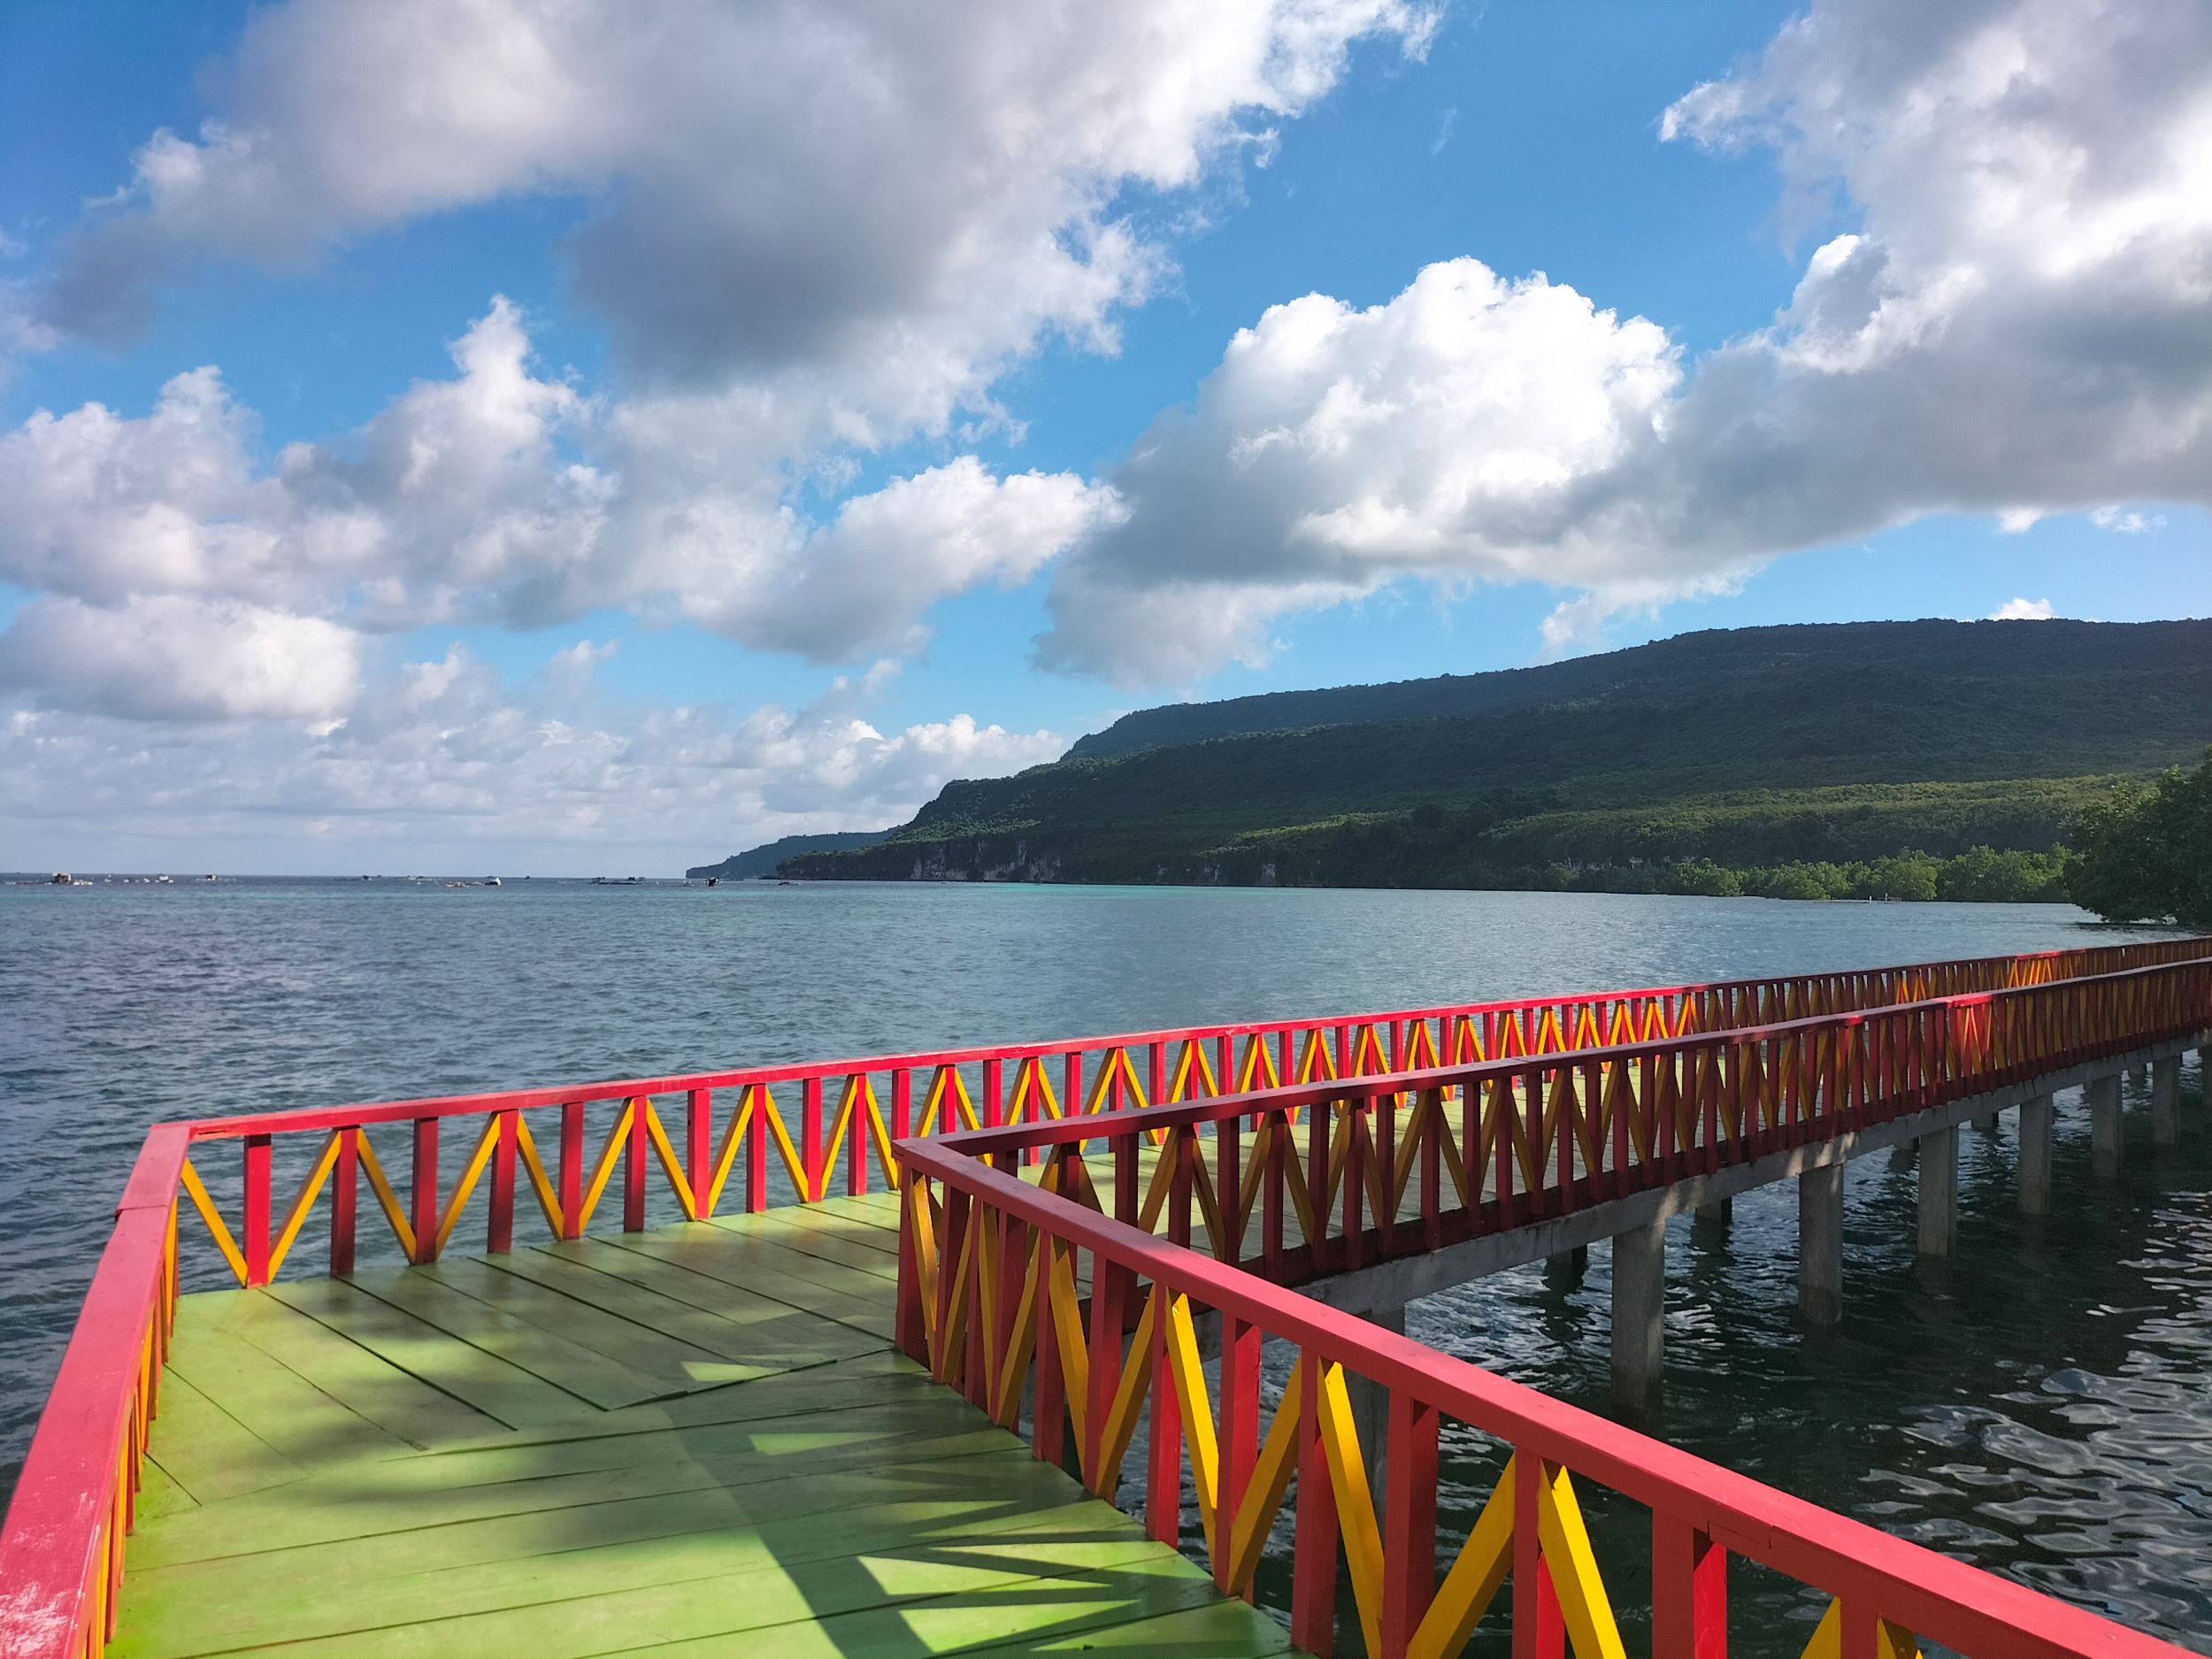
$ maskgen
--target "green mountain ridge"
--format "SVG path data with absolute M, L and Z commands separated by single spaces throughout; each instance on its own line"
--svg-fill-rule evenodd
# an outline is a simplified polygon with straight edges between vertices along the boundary
M 846 832 L 790 835 L 733 855 L 717 864 L 689 867 L 685 872 L 687 879 L 763 879 L 773 877 L 780 863 L 803 854 L 854 850 L 875 845 L 895 832 L 887 830 L 871 832 Z
M 875 847 L 787 859 L 782 872 L 799 877 L 1413 886 L 1556 886 L 1577 872 L 1700 861 L 1731 866 L 1879 859 L 1913 849 L 1947 857 L 1977 847 L 2039 852 L 2057 842 L 2111 781 L 2193 758 L 2212 737 L 2212 623 L 1929 622 L 1716 630 L 1540 668 L 1143 710 L 1080 741 L 1062 760 L 1005 779 L 956 782 Z

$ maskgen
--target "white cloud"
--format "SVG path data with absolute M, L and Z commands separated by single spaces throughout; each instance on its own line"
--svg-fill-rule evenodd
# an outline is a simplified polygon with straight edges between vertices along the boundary
M 1118 200 L 1124 191 L 1182 190 L 1331 90 L 1354 40 L 1380 37 L 1417 56 L 1435 23 L 1432 8 L 1405 0 L 1133 0 L 1109 6 L 1041 6 L 992 0 L 925 8 L 788 0 L 743 5 L 673 0 L 652 7 L 531 0 L 403 0 L 364 8 L 337 0 L 291 0 L 256 16 L 215 83 L 214 112 L 195 137 L 158 132 L 138 150 L 130 181 L 82 227 L 44 303 L 51 326 L 109 340 L 141 326 L 164 275 L 210 256 L 288 266 L 418 218 L 525 193 L 578 197 L 590 206 L 567 246 L 577 292 L 604 317 L 633 374 L 717 388 L 740 379 L 788 396 L 805 376 L 830 422 L 939 422 L 1044 333 L 1106 344 L 1115 308 L 1150 291 L 1166 269 L 1166 252 Z
M 235 720 L 213 727 L 119 718 L 150 711 L 127 706 L 0 704 L 0 808 L 16 864 L 163 868 L 185 848 L 229 849 L 230 867 L 331 868 L 334 863 L 388 870 L 495 867 L 658 873 L 795 830 L 879 827 L 902 820 L 951 778 L 1007 772 L 1056 756 L 1065 741 L 1048 730 L 1018 733 L 960 715 L 884 734 L 861 717 L 860 705 L 881 687 L 881 674 L 802 708 L 623 707 L 569 680 L 511 688 L 458 646 L 436 662 L 408 664 L 361 685 L 341 721 Z M 586 641 L 557 654 L 557 664 L 606 653 Z M 207 706 L 199 714 L 274 713 L 270 707 Z
M 2116 505 L 2107 505 L 2092 510 L 2088 516 L 2092 524 L 2101 529 L 2116 534 L 2150 534 L 2164 527 L 2166 521 L 2162 515 L 2124 509 Z
M 1390 304 L 1359 312 L 1320 295 L 1273 309 L 1235 339 L 1189 409 L 1164 413 L 1110 477 L 1127 511 L 1061 569 L 1041 661 L 1131 682 L 1187 680 L 1228 660 L 1264 654 L 1273 618 L 1405 578 L 1542 581 L 1580 590 L 1553 630 L 1572 637 L 1613 612 L 1724 585 L 1786 551 L 1853 539 L 1932 512 L 1988 512 L 2016 533 L 2041 516 L 2128 500 L 2212 502 L 2212 8 L 2034 0 L 1822 0 L 1740 72 L 1693 90 L 1665 113 L 1663 134 L 1719 149 L 1770 149 L 1786 180 L 1785 223 L 1801 230 L 1845 207 L 1860 223 L 1815 249 L 1788 305 L 1763 326 L 1679 369 L 1665 334 L 1539 276 L 1507 284 L 1470 260 L 1428 267 Z
M 1988 620 L 2035 620 L 2052 619 L 2055 614 L 2050 600 L 2014 597 L 1989 614 Z
M 1642 579 L 1638 565 L 1581 528 L 1588 480 L 1614 470 L 1651 435 L 1680 374 L 1664 331 L 1640 319 L 1624 319 L 1540 276 L 1509 283 L 1471 258 L 1429 266 L 1394 300 L 1361 311 L 1318 294 L 1272 308 L 1234 339 L 1191 408 L 1161 415 L 1112 476 L 1126 511 L 1057 574 L 1052 595 L 1055 627 L 1041 645 L 1045 663 L 1141 681 L 1194 678 L 1232 657 L 1252 660 L 1264 651 L 1271 616 L 1363 595 L 1403 575 L 1595 584 Z
M 327 622 L 228 600 L 211 601 L 166 595 L 130 598 L 113 607 L 92 606 L 74 598 L 43 595 L 21 604 L 0 638 L 0 685 L 29 687 L 41 704 L 104 714 L 165 720 L 256 718 L 292 722 L 327 721 L 350 708 L 360 687 L 361 642 L 351 631 Z
M 771 484 L 726 476 L 637 409 L 613 411 L 530 370 L 530 342 L 517 310 L 499 300 L 453 344 L 454 378 L 415 384 L 356 434 L 331 444 L 293 443 L 265 465 L 257 459 L 258 423 L 209 367 L 175 376 L 142 418 L 90 404 L 60 416 L 40 411 L 0 440 L 0 579 L 108 606 L 146 594 L 219 596 L 384 630 L 459 619 L 543 626 L 606 607 L 698 621 L 754 648 L 833 662 L 918 644 L 923 618 L 935 602 L 985 582 L 1019 584 L 1117 508 L 1112 491 L 1065 473 L 995 476 L 968 455 L 848 499 L 820 526 L 802 518 Z

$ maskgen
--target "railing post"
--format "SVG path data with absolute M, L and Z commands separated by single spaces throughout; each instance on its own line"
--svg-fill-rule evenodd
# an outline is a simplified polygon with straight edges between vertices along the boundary
M 1148 1363 L 1151 1369 L 1148 1402 L 1149 1432 L 1147 1463 L 1146 1527 L 1150 1538 L 1174 1547 L 1179 1542 L 1184 1432 L 1180 1403 L 1168 1356 L 1170 1313 L 1173 1294 L 1156 1283 L 1152 1291 L 1154 1313 L 1148 1356 L 1132 1356 L 1132 1363 Z
M 1032 1455 L 1037 1460 L 1059 1468 L 1064 1459 L 1066 1419 L 1065 1385 L 1056 1327 L 1050 1296 L 1055 1254 L 1061 1247 L 1051 1233 L 1041 1231 L 1035 1233 L 1036 1245 L 1041 1255 L 1034 1357 L 1036 1378 L 1032 1421 Z
M 850 1115 L 847 1121 L 848 1151 L 847 1192 L 849 1195 L 864 1195 L 868 1190 L 867 1156 L 869 1145 L 868 1103 L 872 1098 L 872 1086 L 864 1073 L 849 1075 L 845 1087 L 851 1101 Z M 887 1167 L 885 1172 L 887 1180 L 892 1177 Z
M 1657 1513 L 1653 1517 L 1653 1659 L 1725 1659 L 1727 1649 L 1726 1551 L 1685 1519 Z
M 1106 1420 L 1119 1385 L 1124 1362 L 1123 1339 L 1133 1277 L 1130 1271 L 1094 1252 L 1088 1348 L 1088 1396 L 1085 1415 L 1083 1462 L 1092 1492 L 1111 1502 L 1115 1498 L 1120 1471 L 1104 1467 Z
M 707 1190 L 712 1172 L 711 1116 L 711 1089 L 696 1087 L 688 1092 L 684 1167 L 699 1218 L 705 1218 Z
M 1003 1118 L 1004 1084 L 1002 1058 L 995 1056 L 982 1062 L 982 1080 L 981 1125 L 987 1128 L 998 1126 Z
M 1337 1505 L 1320 1425 L 1323 1360 L 1317 1351 L 1308 1348 L 1300 1356 L 1297 1492 L 1294 1521 L 1291 1624 L 1292 1644 L 1319 1659 L 1331 1659 L 1334 1650 L 1340 1525 Z
M 329 1271 L 332 1277 L 349 1277 L 354 1271 L 357 1216 L 359 1129 L 356 1126 L 341 1129 L 337 1157 L 333 1174 L 333 1189 L 329 1249 Z
M 242 1226 L 240 1242 L 247 1268 L 247 1285 L 260 1286 L 269 1281 L 272 1149 L 271 1137 L 266 1133 L 248 1135 L 243 1140 Z
M 900 1179 L 901 1204 L 895 1334 L 895 1346 L 910 1359 L 926 1365 L 928 1362 L 926 1317 L 922 1304 L 923 1290 L 917 1245 L 918 1229 L 928 1226 L 926 1179 L 918 1175 Z M 941 1258 L 940 1273 L 947 1270 Z
M 759 1213 L 766 1208 L 766 1155 L 769 1135 L 766 1116 L 771 1109 L 770 1092 L 765 1085 L 752 1085 L 753 1114 L 748 1125 L 745 1148 L 746 1168 L 746 1212 Z
M 497 1114 L 495 1141 L 491 1162 L 487 1235 L 487 1253 L 502 1254 L 511 1251 L 517 1152 L 518 1148 L 517 1110 L 510 1109 Z
M 558 1169 L 558 1200 L 564 1239 L 573 1240 L 582 1237 L 581 1205 L 584 1118 L 585 1106 L 583 1102 L 572 1102 L 562 1104 Z
M 814 1203 L 826 1196 L 826 1173 L 823 1168 L 822 1122 L 822 1079 L 817 1075 L 805 1078 L 802 1083 L 802 1118 L 801 1154 L 806 1190 L 800 1194 L 802 1203 Z
M 438 1170 L 439 1119 L 434 1117 L 418 1118 L 413 1122 L 413 1151 L 411 1199 L 412 1231 L 415 1236 L 415 1261 L 419 1265 L 435 1262 L 437 1256 L 437 1232 L 439 1224 Z
M 1225 1312 L 1221 1315 L 1220 1409 L 1216 1544 L 1210 1563 L 1215 1586 L 1226 1594 L 1232 1589 L 1231 1574 L 1234 1518 L 1241 1504 L 1256 1463 L 1259 1439 L 1257 1425 L 1263 1335 L 1259 1328 Z
M 631 1114 L 625 1151 L 623 1229 L 626 1233 L 642 1231 L 645 1225 L 646 1177 L 651 1153 L 646 1118 L 651 1106 L 649 1097 L 640 1095 L 630 1102 Z
M 1437 1411 L 1400 1388 L 1389 1394 L 1386 1460 L 1383 1605 L 1380 1624 L 1384 1659 L 1403 1659 L 1434 1594 L 1436 1554 L 1436 1497 L 1439 1423 Z

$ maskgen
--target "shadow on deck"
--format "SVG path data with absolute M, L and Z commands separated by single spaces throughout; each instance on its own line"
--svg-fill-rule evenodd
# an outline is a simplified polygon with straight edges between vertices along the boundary
M 111 1654 L 169 1659 L 284 1645 L 290 1654 L 595 1655 L 632 1652 L 856 1656 L 1112 1651 L 1234 1656 L 1286 1651 L 1279 1624 L 1215 1591 L 1208 1577 L 891 1350 L 896 1201 L 880 1194 L 442 1263 L 182 1298 Z

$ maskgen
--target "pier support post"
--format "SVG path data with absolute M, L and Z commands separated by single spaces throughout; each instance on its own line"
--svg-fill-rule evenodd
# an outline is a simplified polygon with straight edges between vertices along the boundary
M 2041 1215 L 2048 1212 L 2051 1189 L 2055 1107 L 2052 1096 L 2047 1094 L 2023 1103 L 2020 1118 L 2020 1149 L 2018 1164 L 2018 1207 L 2024 1215 Z
M 1700 1233 L 1710 1237 L 1724 1237 L 1730 1230 L 1732 1219 L 1732 1197 L 1724 1197 L 1699 1206 L 1694 1211 L 1694 1229 Z
M 1972 1120 L 1973 1126 L 1978 1131 L 1993 1134 L 1999 1128 L 1999 1113 L 1993 1110 L 1976 1116 Z
M 2178 1055 L 2154 1062 L 2152 1076 L 2152 1110 L 2154 1141 L 2158 1148 L 2170 1148 L 2178 1146 L 2178 1094 L 2180 1060 Z
M 1955 1250 L 1957 1226 L 1957 1182 L 1956 1178 L 1958 1133 L 1955 1125 L 1919 1138 L 1918 1179 L 1918 1250 L 1925 1256 L 1949 1256 Z
M 1545 1280 L 1548 1286 L 1561 1290 L 1572 1290 L 1580 1287 L 1586 1273 L 1588 1252 L 1587 1246 L 1577 1246 L 1546 1258 Z
M 1650 1413 L 1658 1407 L 1663 1386 L 1665 1302 L 1665 1221 L 1658 1220 L 1616 1235 L 1612 1240 L 1612 1322 L 1610 1338 L 1612 1381 L 1616 1404 L 1632 1412 Z
M 2122 1130 L 2121 1078 L 2116 1073 L 2091 1080 L 2084 1089 L 2092 1121 L 2093 1173 L 2100 1179 L 2116 1179 L 2120 1172 L 2122 1158 Z
M 1798 1293 L 1801 1315 L 1811 1325 L 1830 1328 L 1840 1321 L 1842 1310 L 1842 1236 L 1846 1165 L 1840 1161 L 1808 1171 L 1798 1179 L 1801 1210 L 1798 1266 Z
M 1348 1396 L 1360 1446 L 1366 1462 L 1371 1488 L 1379 1507 L 1383 1497 L 1387 1461 L 1388 1390 L 1347 1366 L 1345 1372 Z M 1406 1333 L 1406 1305 L 1402 1302 L 1370 1310 L 1364 1317 L 1371 1322 L 1400 1336 Z

